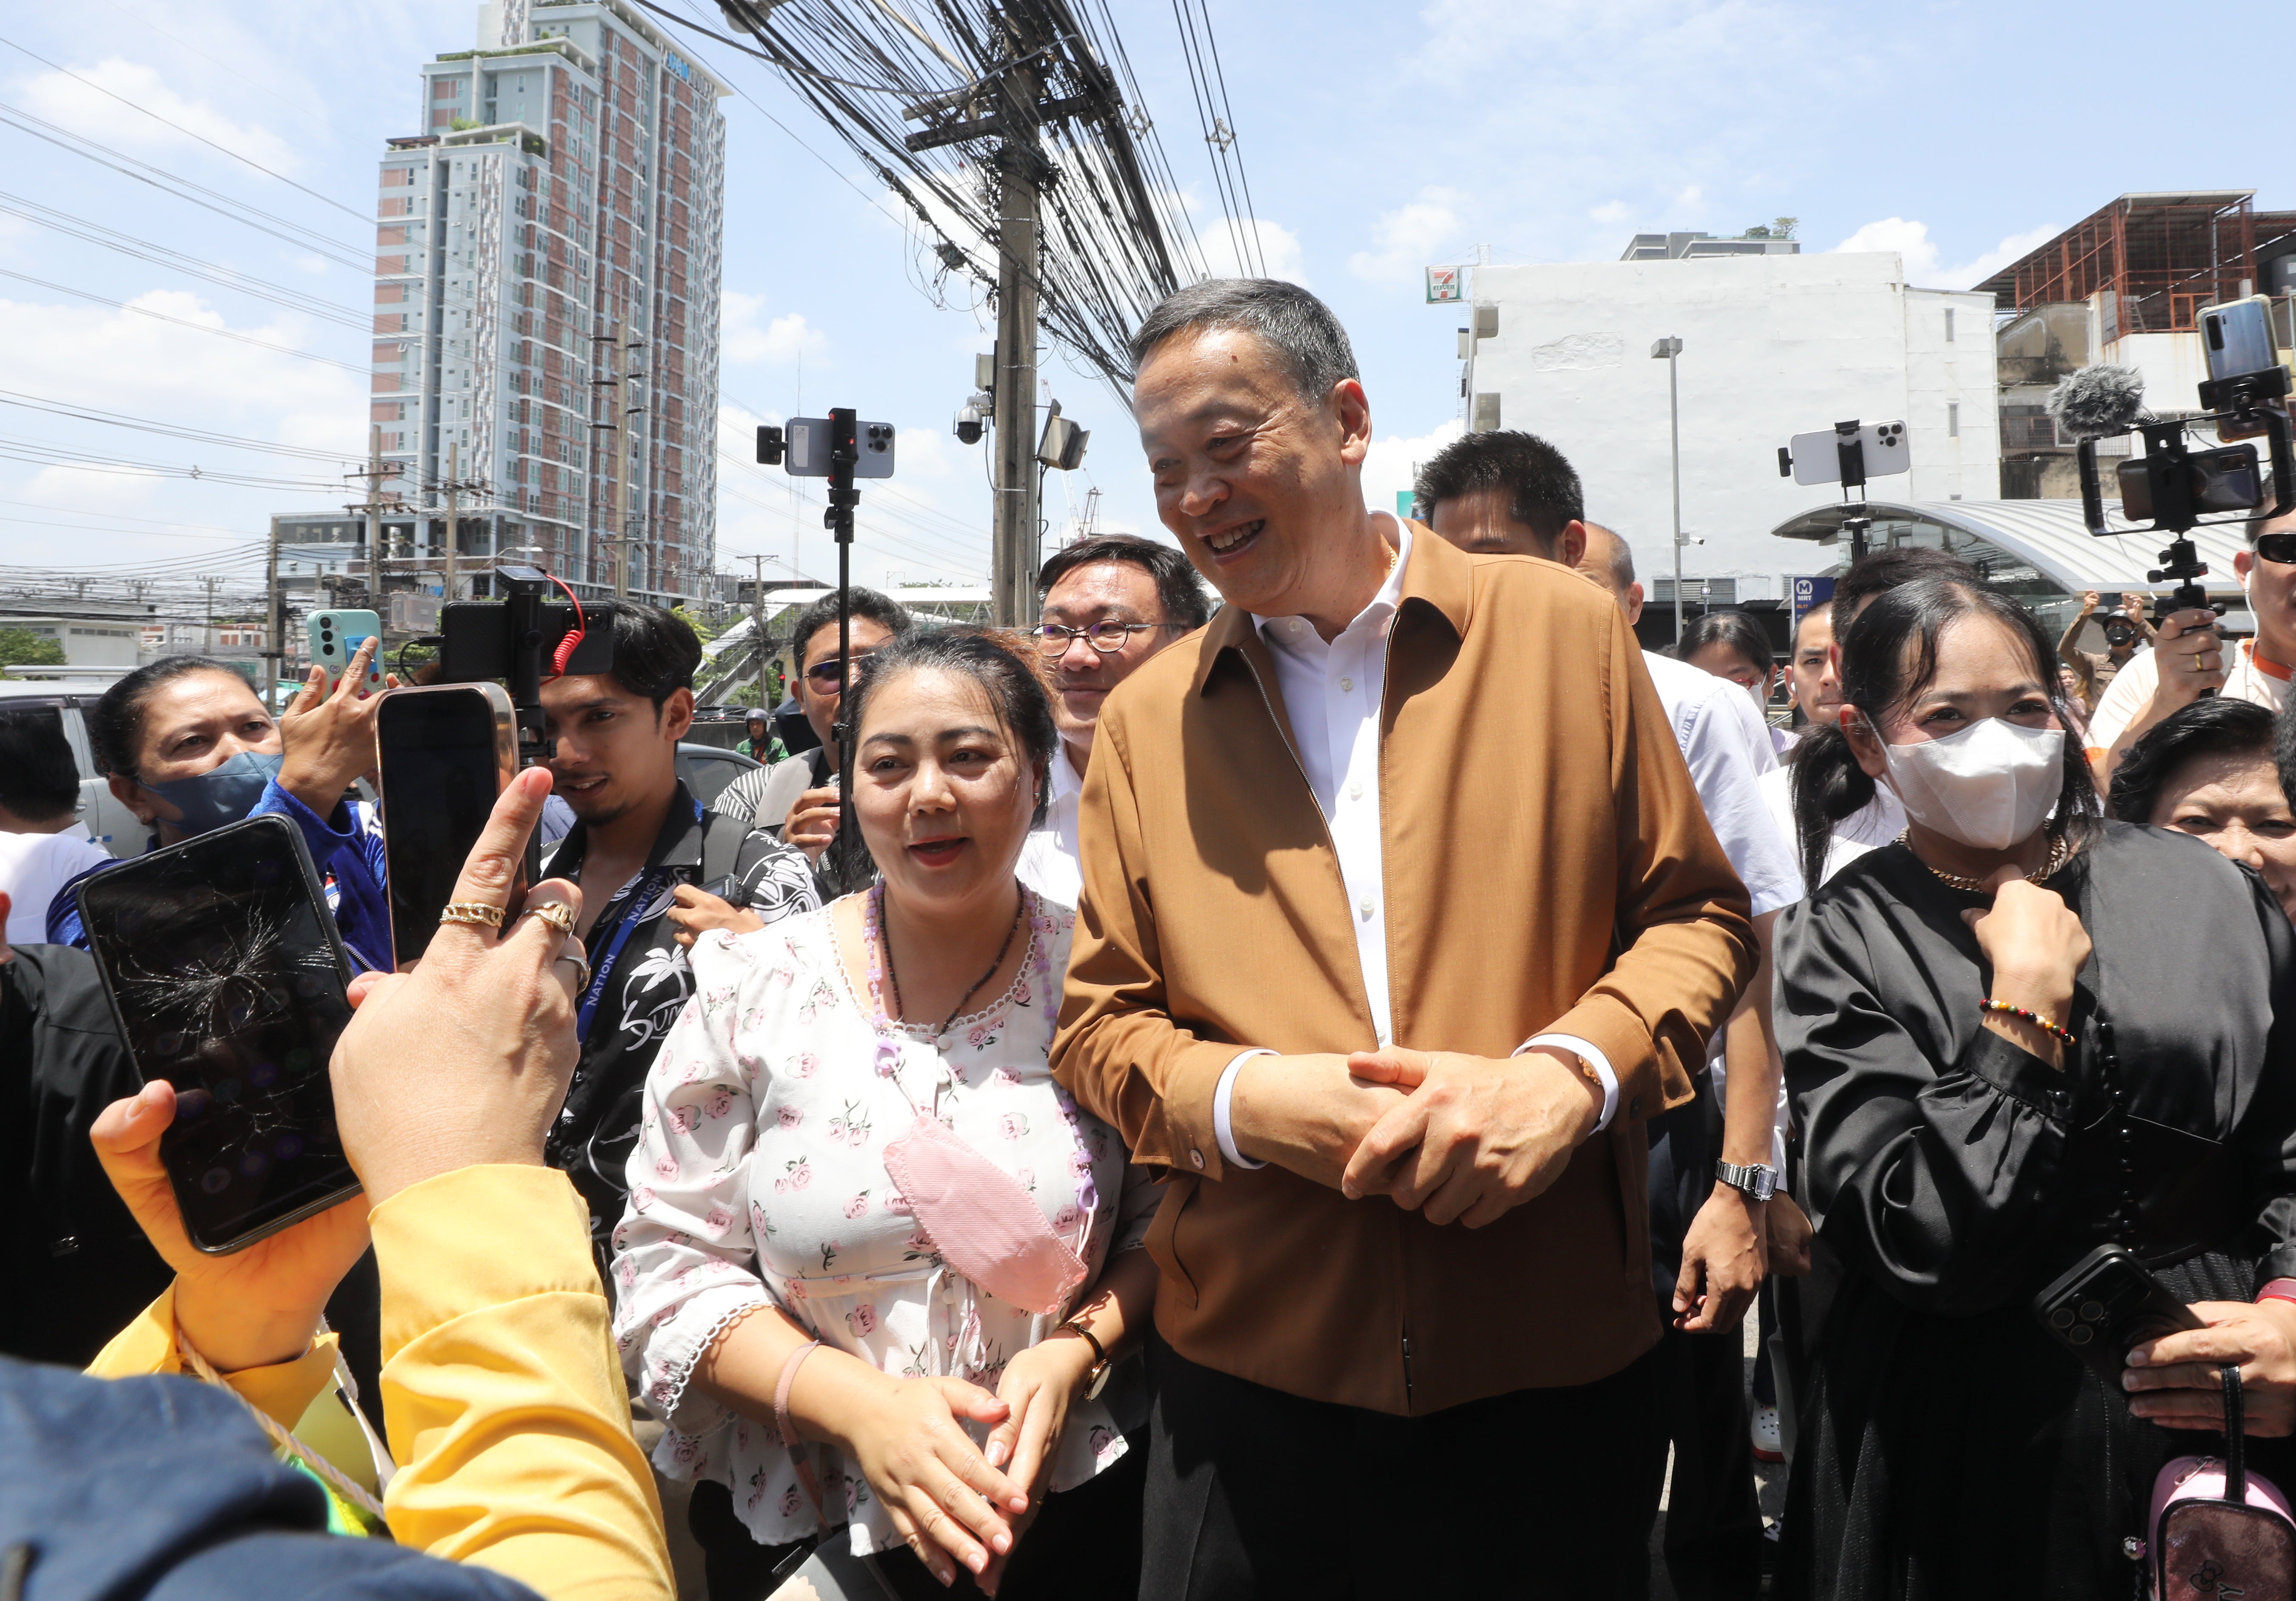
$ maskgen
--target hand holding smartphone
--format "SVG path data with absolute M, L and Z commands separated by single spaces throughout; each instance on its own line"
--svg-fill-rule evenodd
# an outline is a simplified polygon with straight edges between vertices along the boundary
M 401 967 L 423 956 L 464 864 L 480 838 L 497 799 L 519 770 L 515 715 L 505 691 L 491 682 L 396 688 L 383 695 L 377 707 L 376 730 L 394 962 Z
M 386 686 L 379 614 L 365 609 L 313 612 L 307 620 L 311 659 L 327 671 L 324 692 L 332 695 L 350 666 L 360 644 L 370 637 L 375 641 L 362 686 L 369 694 L 380 694 Z
M 176 1092 L 173 1122 L 160 1139 L 160 1154 L 190 1244 L 203 1254 L 232 1253 L 357 1194 L 359 1188 L 337 1134 L 327 1062 L 349 1018 L 349 964 L 299 831 L 284 818 L 266 813 L 104 870 L 82 882 L 77 892 L 83 921 L 122 1037 L 145 1081 L 166 1080 Z
M 2133 1254 L 2117 1244 L 2098 1246 L 2039 1293 L 2033 1303 L 2035 1313 L 2052 1337 L 2085 1362 L 2118 1394 L 2128 1350 L 2136 1345 L 2176 1331 L 2204 1327 L 2203 1321 L 2151 1273 Z

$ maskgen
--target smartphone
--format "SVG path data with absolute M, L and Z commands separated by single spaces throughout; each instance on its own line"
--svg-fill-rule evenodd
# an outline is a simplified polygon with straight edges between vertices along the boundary
M 359 1189 L 338 1136 L 327 1066 L 335 1042 L 349 1021 L 349 962 L 299 830 L 283 817 L 264 814 L 104 869 L 79 884 L 76 899 L 121 1035 L 144 1080 L 168 1079 L 177 1090 L 176 1119 L 160 1139 L 160 1156 L 192 1245 L 206 1254 L 229 1254 L 343 1200 Z
M 2133 1346 L 2169 1333 L 2206 1327 L 2199 1317 L 2152 1274 L 2133 1254 L 2117 1244 L 2097 1246 L 2037 1295 L 2033 1310 L 2049 1334 L 2093 1368 L 2117 1393 L 2128 1352 Z
M 1830 429 L 1792 436 L 1789 448 L 1794 481 L 1802 485 L 1839 483 L 1841 476 L 1839 445 L 1844 441 L 1837 430 Z M 1906 423 L 1900 421 L 1879 424 L 1863 424 L 1855 436 L 1861 446 L 1865 470 L 1868 478 L 1908 472 L 1911 465 Z
M 2280 362 L 2270 319 L 2270 299 L 2263 296 L 2252 296 L 2204 309 L 2200 316 L 2203 349 L 2210 380 L 2220 380 L 2267 371 Z
M 2249 511 L 2262 503 L 2265 486 L 2256 447 L 2243 444 L 2190 452 L 2185 458 L 2186 483 L 2195 513 L 2209 514 Z M 2116 470 L 2124 515 L 2133 521 L 2148 522 L 2157 515 L 2148 457 L 2136 457 L 2120 462 Z
M 519 771 L 514 711 L 505 691 L 492 682 L 401 687 L 384 693 L 375 713 L 381 779 L 381 821 L 384 841 L 394 961 L 401 966 L 423 955 L 462 870 L 501 792 Z
M 369 664 L 365 687 L 370 693 L 381 694 L 385 687 L 380 620 L 375 611 L 363 609 L 314 611 L 307 620 L 311 660 L 327 669 L 326 693 L 332 693 L 348 668 L 361 641 L 373 637 L 377 647 Z

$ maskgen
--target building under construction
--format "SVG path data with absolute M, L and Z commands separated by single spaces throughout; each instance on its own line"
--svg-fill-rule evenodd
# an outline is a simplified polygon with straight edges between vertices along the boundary
M 2296 345 L 2296 212 L 2259 212 L 2250 190 L 2125 194 L 1976 286 L 1997 298 L 2004 495 L 2007 498 L 2072 498 L 2079 494 L 2072 460 L 2075 441 L 2060 436 L 2044 409 L 2048 392 L 2061 377 L 2085 365 L 2103 362 L 2134 365 L 2145 374 L 2147 391 L 2161 407 L 2193 407 L 2207 371 L 2198 336 L 2198 313 L 2206 306 L 2261 292 L 2275 297 L 2274 320 L 2284 351 Z

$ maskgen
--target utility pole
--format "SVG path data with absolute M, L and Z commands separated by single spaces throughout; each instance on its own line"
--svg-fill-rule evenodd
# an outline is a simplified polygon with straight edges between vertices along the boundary
M 442 604 L 456 600 L 458 535 L 459 462 L 459 440 L 450 440 L 447 481 L 446 486 L 447 509 L 442 593 Z
M 283 600 L 279 581 L 280 540 L 276 518 L 270 524 L 266 564 L 266 647 L 259 654 L 270 666 L 263 698 L 266 711 L 275 713 L 277 684 L 283 666 L 285 633 Z
M 995 624 L 1005 627 L 1023 626 L 1037 615 L 1038 478 L 1036 471 L 1039 235 L 1039 186 L 1043 175 L 1037 133 L 1039 75 L 1025 66 L 1006 73 L 1002 85 L 1004 134 L 999 158 L 999 265 L 995 393 L 996 482 L 993 502 L 992 591 Z M 1014 57 L 1025 54 L 1021 38 L 1010 42 Z
M 618 325 L 615 331 L 616 388 L 613 392 L 617 411 L 616 440 L 617 453 L 613 527 L 615 555 L 614 594 L 618 600 L 627 598 L 629 552 L 627 500 L 629 409 L 626 387 L 628 347 L 623 342 Z
M 210 576 L 202 579 L 206 597 L 201 654 L 212 656 L 215 650 L 215 591 L 218 579 Z
M 1677 363 L 1684 343 L 1679 337 L 1667 336 L 1653 342 L 1651 358 L 1666 360 L 1669 366 L 1670 442 L 1673 511 L 1673 529 L 1675 642 L 1678 647 L 1684 630 L 1684 609 L 1682 592 L 1682 550 L 1685 542 L 1682 531 L 1679 448 Z
M 380 615 L 384 610 L 383 592 L 384 558 L 382 549 L 381 509 L 381 431 L 379 424 L 371 424 L 370 460 L 365 476 L 367 491 L 365 502 L 370 573 L 369 577 L 370 605 Z
M 753 645 L 757 652 L 758 696 L 758 706 L 769 712 L 772 708 L 769 697 L 766 644 L 764 597 L 762 581 L 762 555 L 753 555 Z

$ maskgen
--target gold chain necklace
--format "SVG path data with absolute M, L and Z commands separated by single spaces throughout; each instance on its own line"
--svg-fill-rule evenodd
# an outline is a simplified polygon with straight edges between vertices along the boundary
M 1911 846 L 1908 829 L 1900 832 L 1897 842 L 1906 845 L 1917 862 L 1949 887 L 1966 894 L 1980 894 L 1988 893 L 1982 880 L 1948 872 L 1923 861 Z M 2027 882 L 2038 885 L 2054 876 L 2070 859 L 2077 850 L 2066 835 L 2054 836 L 2050 855 L 2042 867 L 2024 876 Z

